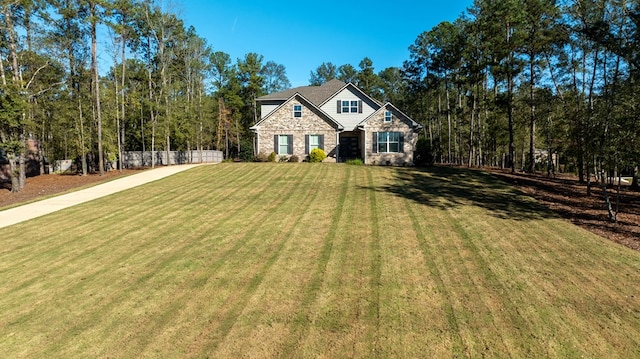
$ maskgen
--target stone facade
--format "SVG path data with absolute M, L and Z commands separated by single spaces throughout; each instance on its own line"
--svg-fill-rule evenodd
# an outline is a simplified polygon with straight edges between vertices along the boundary
M 364 126 L 365 132 L 361 141 L 364 141 L 366 154 L 365 157 L 365 164 L 378 165 L 413 166 L 413 153 L 418 139 L 418 135 L 411 126 L 411 122 L 402 114 L 392 109 L 381 109 L 367 121 Z M 373 132 L 401 132 L 403 135 L 403 153 L 375 153 L 373 150 Z M 384 122 L 386 111 L 392 111 L 392 118 L 391 122 Z
M 307 156 L 305 145 L 305 135 L 323 135 L 324 139 L 324 150 L 328 157 L 325 161 L 336 162 L 337 136 L 337 124 L 331 122 L 322 112 L 310 107 L 298 98 L 294 98 L 287 102 L 260 123 L 257 133 L 257 153 L 261 152 L 267 155 L 274 151 L 274 135 L 293 135 L 293 155 L 296 155 L 300 161 L 304 160 Z M 302 117 L 294 117 L 294 113 L 293 109 L 296 104 L 302 105 Z

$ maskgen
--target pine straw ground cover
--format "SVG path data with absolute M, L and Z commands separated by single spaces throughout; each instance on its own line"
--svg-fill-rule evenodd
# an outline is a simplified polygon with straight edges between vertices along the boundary
M 0 253 L 0 358 L 30 357 L 328 357 L 586 357 L 640 357 L 640 253 L 597 236 L 558 217 L 528 197 L 482 172 L 450 168 L 416 169 L 300 163 L 302 164 L 224 164 L 193 169 L 168 178 L 2 230 Z

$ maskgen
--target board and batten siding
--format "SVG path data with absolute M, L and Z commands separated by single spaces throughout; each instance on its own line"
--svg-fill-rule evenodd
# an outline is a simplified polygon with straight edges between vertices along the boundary
M 274 138 L 278 135 L 291 135 L 293 142 L 292 146 L 293 154 L 297 156 L 300 160 L 304 160 L 306 156 L 306 135 L 323 135 L 324 149 L 328 156 L 327 161 L 336 161 L 337 137 L 337 132 L 336 125 L 324 119 L 322 114 L 318 111 L 305 105 L 303 102 L 298 102 L 294 99 L 286 103 L 266 118 L 260 124 L 257 133 L 257 153 L 261 152 L 267 155 L 274 151 L 275 143 Z M 297 118 L 293 116 L 293 104 L 302 104 L 302 117 Z
M 321 107 L 322 110 L 331 116 L 338 122 L 344 126 L 345 131 L 350 131 L 356 128 L 358 124 L 371 115 L 379 108 L 379 105 L 349 87 L 347 87 L 336 94 L 324 103 Z M 362 111 L 355 113 L 338 113 L 337 100 L 362 101 Z

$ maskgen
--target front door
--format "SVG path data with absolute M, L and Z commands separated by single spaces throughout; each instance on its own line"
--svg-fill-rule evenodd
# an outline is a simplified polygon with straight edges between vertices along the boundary
M 339 156 L 341 161 L 343 162 L 350 159 L 361 158 L 359 142 L 359 137 L 356 136 L 352 137 L 343 136 L 345 137 L 340 137 Z

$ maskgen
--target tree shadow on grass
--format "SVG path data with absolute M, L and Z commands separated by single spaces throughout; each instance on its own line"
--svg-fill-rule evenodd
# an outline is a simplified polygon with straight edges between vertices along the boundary
M 442 166 L 436 166 L 427 168 L 400 168 L 394 169 L 394 182 L 373 188 L 373 190 L 388 192 L 424 205 L 444 210 L 464 206 L 472 205 L 485 209 L 493 216 L 504 219 L 527 220 L 533 220 L 559 217 L 547 208 L 502 181 L 495 176 L 481 171 Z

